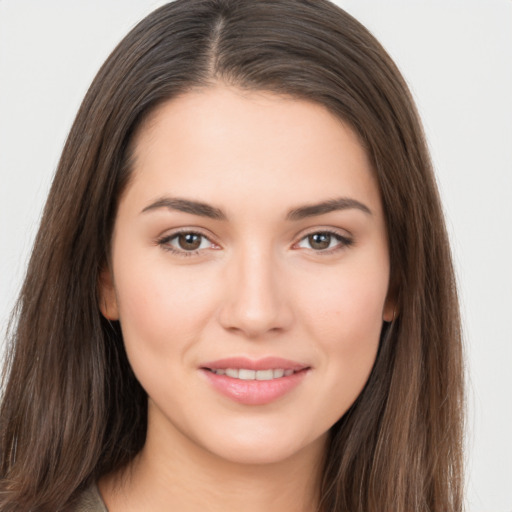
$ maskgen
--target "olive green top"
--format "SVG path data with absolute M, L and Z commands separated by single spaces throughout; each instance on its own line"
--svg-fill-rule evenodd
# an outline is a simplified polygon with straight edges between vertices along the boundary
M 108 511 L 102 499 L 98 489 L 96 485 L 93 485 L 87 489 L 80 495 L 73 512 L 108 512 Z

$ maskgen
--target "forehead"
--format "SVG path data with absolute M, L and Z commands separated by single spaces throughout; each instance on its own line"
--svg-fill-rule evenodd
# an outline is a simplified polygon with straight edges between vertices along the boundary
M 379 203 L 379 194 L 368 157 L 353 130 L 319 103 L 263 92 L 249 92 L 230 87 L 216 86 L 186 93 L 167 102 L 157 108 L 141 127 L 134 141 L 134 174 L 130 188 L 136 187 L 140 195 L 149 196 L 168 194 L 190 196 L 210 202 L 215 199 L 243 205 L 243 201 L 256 196 L 279 204 L 288 201 L 300 203 L 342 195 L 353 196 L 374 203 Z

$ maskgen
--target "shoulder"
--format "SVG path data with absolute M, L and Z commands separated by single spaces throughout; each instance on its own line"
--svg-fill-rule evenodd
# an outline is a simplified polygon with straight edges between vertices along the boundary
M 70 512 L 108 512 L 108 511 L 102 499 L 96 484 L 94 484 L 88 488 L 80 494 L 78 498 Z

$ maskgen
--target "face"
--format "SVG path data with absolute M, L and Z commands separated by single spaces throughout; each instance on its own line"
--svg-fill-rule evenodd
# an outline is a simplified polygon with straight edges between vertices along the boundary
M 354 133 L 322 106 L 305 101 L 217 86 L 188 93 L 165 104 L 143 125 L 135 141 L 135 159 L 132 179 L 120 202 L 112 240 L 111 270 L 102 273 L 101 306 L 104 316 L 120 321 L 128 357 L 135 373 L 149 397 L 148 435 L 156 431 L 164 443 L 179 439 L 196 449 L 228 460 L 247 463 L 273 463 L 323 443 L 330 427 L 346 412 L 362 390 L 374 363 L 383 321 L 391 320 L 393 307 L 388 298 L 389 264 L 386 231 L 378 189 L 367 156 Z

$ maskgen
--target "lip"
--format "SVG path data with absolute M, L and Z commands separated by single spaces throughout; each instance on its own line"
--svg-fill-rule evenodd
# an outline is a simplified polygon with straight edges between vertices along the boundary
M 264 405 L 275 401 L 289 393 L 300 384 L 311 368 L 310 366 L 294 361 L 276 357 L 267 357 L 256 360 L 244 357 L 234 357 L 208 362 L 200 366 L 200 370 L 206 378 L 215 391 L 238 403 L 246 405 Z M 225 368 L 258 370 L 275 369 L 294 370 L 294 374 L 270 380 L 242 380 L 222 375 L 218 375 L 210 370 L 227 369 Z
M 285 370 L 290 369 L 297 371 L 303 370 L 310 367 L 307 365 L 299 362 L 277 357 L 266 357 L 257 360 L 245 357 L 231 357 L 208 362 L 201 365 L 201 368 L 215 370 L 229 368 L 238 369 L 243 368 L 258 371 L 256 370 L 277 369 L 281 368 Z

